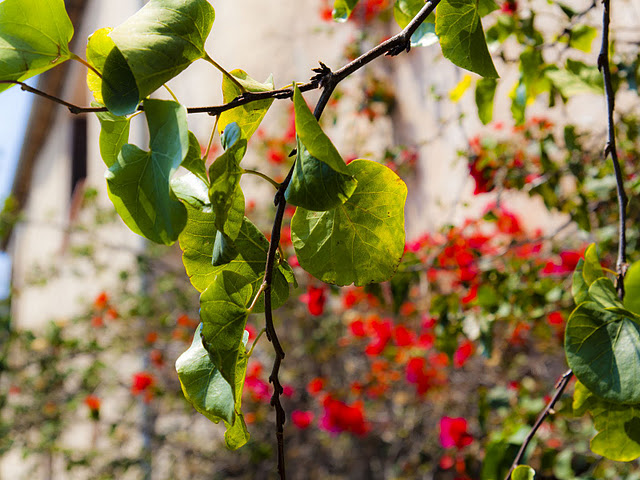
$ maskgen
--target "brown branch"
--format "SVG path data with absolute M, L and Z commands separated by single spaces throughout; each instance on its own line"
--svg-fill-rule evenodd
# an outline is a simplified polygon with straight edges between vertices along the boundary
M 278 339 L 273 320 L 271 289 L 276 256 L 279 244 L 282 222 L 286 205 L 285 194 L 293 173 L 294 163 L 287 176 L 280 186 L 275 196 L 274 202 L 277 208 L 272 230 L 267 257 L 263 282 L 266 326 L 267 337 L 273 345 L 275 357 L 271 374 L 269 380 L 275 388 L 270 402 L 276 411 L 276 432 L 278 456 L 278 471 L 281 480 L 285 480 L 284 432 L 285 412 L 279 400 L 283 390 L 279 380 L 279 370 L 285 354 Z M 440 0 L 429 0 L 407 27 L 398 34 L 377 46 L 335 72 L 321 63 L 319 68 L 313 70 L 317 73 L 308 83 L 298 86 L 302 92 L 322 87 L 323 91 L 314 110 L 314 116 L 319 119 L 338 83 L 383 54 L 395 55 L 409 49 L 411 36 L 415 31 L 435 8 Z M 236 106 L 256 100 L 267 98 L 289 98 L 293 96 L 293 87 L 276 91 L 260 93 L 244 93 L 229 103 Z M 203 110 L 210 114 L 217 115 L 221 111 Z
M 526 437 L 512 464 L 510 469 L 504 480 L 509 480 L 513 471 L 520 463 L 524 455 L 527 448 L 541 425 L 550 414 L 554 413 L 553 408 L 565 390 L 573 374 L 572 370 L 567 370 L 557 383 L 555 387 L 556 392 L 543 410 L 539 415 L 529 433 Z
M 610 155 L 613 165 L 616 179 L 619 214 L 619 234 L 618 255 L 616 265 L 617 280 L 616 285 L 617 294 L 621 301 L 624 297 L 624 277 L 627 269 L 626 258 L 626 208 L 628 201 L 624 188 L 624 183 L 622 171 L 617 154 L 614 123 L 615 95 L 613 90 L 609 62 L 609 34 L 610 12 L 610 0 L 603 0 L 603 27 L 601 47 L 598 58 L 598 67 L 603 76 L 607 106 L 608 140 L 604 150 L 605 159 Z

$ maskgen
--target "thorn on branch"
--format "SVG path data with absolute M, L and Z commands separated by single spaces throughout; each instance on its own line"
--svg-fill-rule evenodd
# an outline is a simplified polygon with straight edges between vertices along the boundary
M 313 82 L 317 83 L 320 87 L 324 87 L 328 80 L 333 74 L 332 70 L 322 62 L 320 60 L 319 63 L 320 67 L 312 68 L 312 71 L 316 73 L 310 80 Z

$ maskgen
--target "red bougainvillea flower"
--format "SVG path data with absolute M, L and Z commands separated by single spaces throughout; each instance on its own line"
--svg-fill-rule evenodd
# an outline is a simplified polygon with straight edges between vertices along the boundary
M 155 343 L 158 339 L 158 333 L 154 331 L 150 331 L 152 332 L 148 332 L 146 336 L 146 343 L 151 344 Z
M 415 333 L 411 330 L 401 325 L 395 327 L 393 334 L 395 344 L 398 346 L 408 346 L 413 345 L 416 339 Z
M 313 412 L 308 411 L 294 410 L 291 414 L 291 419 L 293 423 L 296 427 L 300 429 L 304 429 L 308 428 L 313 420 L 314 416 Z
M 153 392 L 152 387 L 154 386 L 155 382 L 154 376 L 150 373 L 145 371 L 134 373 L 132 378 L 131 391 L 132 394 L 138 396 L 136 395 L 144 394 L 144 401 L 149 402 L 153 397 Z
M 546 263 L 540 274 L 544 276 L 559 275 L 565 275 L 574 271 L 579 261 L 583 256 L 583 251 L 564 251 L 559 254 L 562 263 L 558 264 L 550 261 Z
M 282 151 L 274 148 L 272 148 L 268 150 L 267 155 L 269 161 L 274 164 L 278 165 L 284 163 L 287 157 L 286 156 Z
M 100 398 L 95 395 L 91 394 L 85 397 L 84 402 L 90 410 L 94 411 L 95 410 L 99 410 L 101 405 L 101 403 Z
M 111 307 L 109 307 L 106 312 L 105 314 L 108 319 L 113 320 L 117 319 L 119 317 L 119 313 L 118 312 L 115 308 Z
M 324 379 L 320 378 L 321 377 L 317 377 L 313 379 L 308 383 L 306 388 L 308 393 L 312 395 L 315 395 L 322 391 L 324 387 L 325 382 Z
M 108 303 L 109 299 L 109 298 L 106 292 L 102 291 L 94 300 L 94 307 L 99 310 L 105 309 Z
M 516 13 L 518 6 L 516 1 L 514 0 L 508 0 L 501 4 L 501 10 L 502 12 L 510 15 L 514 15 Z
M 374 333 L 373 339 L 365 349 L 365 353 L 368 355 L 375 356 L 381 354 L 392 337 L 393 333 L 393 322 L 389 319 L 381 319 L 375 318 L 370 321 L 369 327 Z
M 547 319 L 550 325 L 562 325 L 564 322 L 564 318 L 561 312 L 557 311 L 554 311 L 548 315 Z
M 463 366 L 473 353 L 474 347 L 473 343 L 469 340 L 464 340 L 455 352 L 453 358 L 453 363 L 456 368 L 460 368 Z
M 158 349 L 154 349 L 149 352 L 149 357 L 152 364 L 158 368 L 162 368 L 165 364 L 164 359 L 164 355 L 162 351 Z
M 470 303 L 477 298 L 478 289 L 478 285 L 476 284 L 471 287 L 466 296 L 461 299 L 462 304 L 468 304 Z
M 472 443 L 474 438 L 467 432 L 467 420 L 461 417 L 457 418 L 446 417 L 446 416 L 440 419 L 440 435 L 439 437 L 440 443 L 443 448 L 449 448 L 453 447 L 460 449 Z
M 104 326 L 104 321 L 102 316 L 100 315 L 94 315 L 91 320 L 91 325 L 95 328 L 99 328 L 103 326 Z
M 366 335 L 366 328 L 365 323 L 362 319 L 358 318 L 350 323 L 349 326 L 350 331 L 353 336 L 358 337 L 365 337 Z
M 177 325 L 184 327 L 191 328 L 192 328 L 196 327 L 199 323 L 199 321 L 192 319 L 187 315 L 186 314 L 182 314 L 180 315 L 179 315 L 176 321 Z
M 307 292 L 299 297 L 301 301 L 307 304 L 307 307 L 310 314 L 316 316 L 322 315 L 324 310 L 324 306 L 326 301 L 325 288 L 323 287 L 317 287 L 309 285 L 307 291 Z
M 328 394 L 323 401 L 324 414 L 320 421 L 320 427 L 325 430 L 332 433 L 348 432 L 359 436 L 363 436 L 371 429 L 365 420 L 363 402 L 356 402 L 352 405 L 348 405 Z
M 266 403 L 270 401 L 271 395 L 270 385 L 260 377 L 263 371 L 263 367 L 261 363 L 257 361 L 251 361 L 248 366 L 245 381 L 245 385 L 253 401 Z

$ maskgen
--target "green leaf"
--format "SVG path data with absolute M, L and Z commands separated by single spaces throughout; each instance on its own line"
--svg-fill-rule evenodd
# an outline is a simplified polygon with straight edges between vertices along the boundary
M 602 277 L 592 283 L 588 291 L 589 297 L 603 308 L 607 309 L 610 308 L 623 308 L 623 306 L 619 299 L 615 288 L 612 281 L 608 278 Z
M 631 311 L 637 314 L 640 314 L 640 262 L 634 262 L 628 269 L 624 279 L 625 293 L 624 302 L 624 306 Z
M 618 311 L 606 311 L 593 302 L 586 302 L 579 305 L 572 313 L 568 320 L 565 336 L 565 349 L 568 363 L 579 380 L 590 390 L 603 399 L 620 404 L 631 404 L 640 403 L 640 384 L 637 380 L 640 376 L 640 327 L 635 318 L 623 315 Z
M 583 24 L 577 26 L 570 31 L 570 37 L 569 44 L 570 46 L 589 54 L 591 51 L 593 41 L 596 37 L 598 32 L 597 32 L 596 28 Z
M 309 109 L 296 85 L 294 92 L 295 123 L 297 134 L 297 147 L 298 153 L 294 167 L 293 175 L 285 193 L 285 199 L 291 204 L 315 211 L 325 211 L 342 204 L 351 196 L 356 188 L 357 182 L 349 172 L 344 161 L 327 136 L 323 132 L 316 119 Z
M 130 229 L 154 242 L 168 244 L 175 242 L 186 223 L 186 211 L 181 202 L 177 200 L 170 186 L 170 179 L 187 154 L 189 146 L 188 133 L 185 108 L 176 102 L 157 100 L 146 100 L 144 104 L 150 137 L 149 152 L 144 151 L 133 145 L 129 144 L 123 146 L 116 163 L 111 166 L 106 174 L 109 195 L 117 211 Z
M 214 246 L 212 256 L 212 264 L 215 266 L 226 264 L 233 260 L 237 255 L 238 253 L 231 239 L 221 231 L 217 231 L 214 242 Z
M 526 465 L 518 465 L 513 471 L 511 475 L 511 480 L 533 480 L 535 477 L 535 473 L 536 473 L 534 469 Z
M 583 415 L 587 410 L 591 413 L 595 426 L 599 433 L 591 440 L 591 450 L 595 453 L 615 461 L 631 461 L 640 457 L 640 405 L 621 405 L 600 399 L 590 391 L 580 382 L 576 382 L 574 394 L 574 408 L 576 415 Z
M 425 5 L 424 0 L 396 0 L 394 4 L 394 17 L 400 28 L 404 29 Z M 432 12 L 412 35 L 410 40 L 412 46 L 429 46 L 437 43 L 438 38 L 435 32 L 435 16 Z
M 190 172 L 186 174 L 171 180 L 171 187 L 177 198 L 189 205 L 199 210 L 206 210 L 211 211 L 211 207 L 208 195 L 208 185 L 201 179 L 194 174 Z M 239 216 L 242 216 L 244 211 L 244 202 L 243 200 L 242 211 Z
M 96 115 L 100 121 L 101 129 L 99 139 L 99 145 L 101 156 L 107 167 L 111 167 L 115 163 L 122 148 L 128 142 L 130 127 L 130 119 L 126 117 L 118 117 L 109 112 L 97 112 Z M 92 102 L 92 106 L 97 106 L 96 102 Z
M 207 185 L 209 181 L 206 171 L 206 166 L 204 161 L 201 156 L 201 150 L 199 142 L 196 136 L 189 130 L 189 148 L 186 156 L 181 165 L 183 167 L 191 172 L 204 182 Z
M 219 118 L 218 127 L 221 134 L 225 130 L 226 126 L 234 122 L 238 124 L 242 132 L 242 138 L 248 141 L 258 128 L 261 122 L 274 100 L 275 99 L 271 98 L 252 102 L 248 104 L 239 106 L 222 113 Z M 233 76 L 244 88 L 247 92 L 262 92 L 274 90 L 275 86 L 271 75 L 264 83 L 260 83 L 250 77 L 242 70 L 237 69 L 230 72 Z M 235 98 L 243 93 L 227 76 L 223 76 L 222 85 L 223 99 L 225 103 L 231 102 Z
M 357 4 L 359 0 L 335 0 L 332 15 L 333 19 L 338 22 L 343 22 L 347 21 L 353 10 Z
M 231 424 L 234 424 L 234 392 L 230 385 L 213 363 L 208 352 L 203 345 L 201 334 L 204 325 L 200 324 L 194 335 L 192 343 L 188 350 L 178 357 L 175 365 L 185 398 L 193 405 L 195 409 L 217 424 L 221 419 Z
M 224 231 L 227 217 L 236 196 L 240 190 L 239 184 L 243 171 L 239 165 L 246 151 L 248 141 L 241 137 L 242 133 L 237 123 L 231 123 L 226 128 L 223 137 L 223 141 L 226 151 L 216 159 L 209 169 L 209 176 L 211 183 L 209 190 L 209 195 L 216 217 L 216 223 L 218 230 L 222 231 L 234 239 L 239 228 L 232 231 Z
M 217 368 L 230 385 L 236 385 L 236 368 L 240 352 L 246 350 L 242 340 L 248 315 L 248 306 L 252 299 L 252 289 L 248 279 L 232 271 L 222 271 L 216 276 L 214 280 L 200 296 L 200 314 L 203 324 L 202 334 L 204 347 L 209 351 L 212 360 Z
M 212 265 L 212 257 L 217 231 L 215 219 L 215 215 L 210 208 L 203 210 L 187 206 L 188 218 L 187 224 L 179 239 L 183 254 L 183 263 L 192 284 L 198 291 L 204 291 L 222 270 L 229 270 L 237 273 L 250 280 L 253 289 L 252 298 L 256 294 L 262 283 L 268 247 L 269 243 L 261 232 L 244 216 L 238 236 L 234 241 L 234 246 L 238 254 L 229 263 L 218 266 Z M 289 289 L 287 280 L 279 269 L 274 272 L 272 291 L 274 309 L 280 306 L 288 299 Z M 244 199 L 241 204 L 237 198 L 230 213 L 228 222 L 237 215 L 241 217 L 244 210 Z M 264 311 L 263 298 L 260 298 L 254 309 L 256 313 Z
M 497 78 L 498 76 L 488 50 L 480 18 L 480 14 L 476 0 L 443 0 L 436 8 L 436 30 L 444 56 L 456 65 L 488 78 Z
M 0 5 L 0 80 L 23 81 L 58 65 L 72 57 L 68 45 L 74 33 L 73 26 L 67 14 L 63 0 L 4 0 Z M 12 84 L 0 84 L 0 92 L 10 88 Z
M 590 244 L 588 248 L 585 250 L 583 268 L 583 276 L 585 283 L 588 287 L 599 278 L 604 277 L 604 272 L 600 264 L 595 244 Z
M 493 115 L 494 98 L 497 85 L 497 81 L 495 79 L 483 78 L 476 83 L 475 100 L 478 112 L 478 116 L 482 123 L 485 125 L 491 122 Z
M 109 37 L 109 33 L 114 29 L 110 28 L 102 28 L 97 30 L 89 36 L 86 51 L 87 62 L 102 74 L 106 60 L 110 53 L 115 47 L 113 40 Z M 104 105 L 104 100 L 102 92 L 103 79 L 92 70 L 88 68 L 87 75 L 87 83 L 88 87 L 92 92 L 96 102 L 100 105 Z M 128 70 L 126 63 L 122 67 L 125 71 Z M 116 61 L 114 57 L 111 61 Z
M 549 68 L 545 73 L 546 77 L 551 81 L 553 85 L 561 94 L 564 98 L 569 98 L 575 95 L 584 94 L 593 94 L 602 95 L 603 89 L 600 76 L 597 76 L 597 67 L 590 68 L 580 62 L 573 62 L 567 61 L 567 68 L 563 69 Z
M 572 277 L 572 295 L 573 295 L 575 304 L 578 305 L 583 302 L 588 301 L 589 297 L 588 290 L 589 287 L 586 283 L 583 275 L 584 261 L 581 257 L 578 262 L 578 263 Z
M 481 17 L 483 17 L 499 9 L 500 8 L 497 3 L 493 0 L 478 0 L 478 11 Z
M 226 427 L 225 440 L 228 448 L 234 450 L 245 444 L 250 439 L 241 410 L 241 402 L 243 386 L 246 373 L 247 357 L 245 348 L 249 335 L 242 336 L 243 347 L 240 351 L 235 374 L 236 382 L 234 388 L 225 380 L 220 371 L 216 368 L 203 344 L 201 335 L 203 324 L 201 323 L 195 333 L 191 347 L 179 357 L 176 363 L 176 369 L 185 397 L 194 407 L 198 411 L 214 422 L 224 421 Z
M 109 33 L 114 45 L 104 61 L 102 91 L 105 105 L 116 115 L 125 115 L 135 111 L 140 100 L 144 98 L 188 67 L 193 61 L 205 57 L 204 43 L 211 29 L 215 16 L 213 8 L 206 0 L 150 0 L 143 8 Z
M 402 257 L 404 246 L 404 206 L 407 190 L 403 181 L 389 169 L 379 164 L 366 160 L 356 160 L 348 165 L 348 170 L 358 181 L 357 188 L 347 202 L 327 212 L 314 212 L 298 208 L 291 222 L 292 239 L 300 265 L 311 274 L 325 282 L 341 285 L 355 284 L 360 285 L 387 280 L 393 275 Z

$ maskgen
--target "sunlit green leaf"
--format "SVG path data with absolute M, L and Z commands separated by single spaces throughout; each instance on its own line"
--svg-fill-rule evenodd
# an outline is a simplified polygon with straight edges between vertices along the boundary
M 604 277 L 604 272 L 600 264 L 595 244 L 592 244 L 585 250 L 583 266 L 583 278 L 588 288 L 590 285 L 599 278 Z
M 344 22 L 348 19 L 359 0 L 335 0 L 334 3 L 332 15 L 334 20 L 340 22 Z
M 126 117 L 118 117 L 109 112 L 100 112 L 96 113 L 101 125 L 101 129 L 99 139 L 99 145 L 101 156 L 107 167 L 111 167 L 116 161 L 122 147 L 128 143 L 130 126 L 130 119 Z M 94 103 L 92 105 L 96 106 L 98 104 Z
M 615 287 L 610 279 L 605 277 L 601 277 L 592 283 L 588 290 L 589 297 L 603 308 L 624 308 L 618 297 Z
M 496 79 L 482 78 L 477 82 L 475 92 L 475 100 L 478 112 L 478 116 L 482 123 L 485 125 L 492 121 L 493 113 L 494 98 L 497 85 Z
M 305 270 L 323 281 L 340 285 L 355 284 L 360 285 L 387 280 L 395 271 L 403 254 L 404 244 L 404 205 L 407 192 L 405 183 L 385 166 L 366 160 L 356 160 L 348 165 L 349 172 L 358 179 L 358 186 L 347 202 L 327 212 L 315 212 L 298 208 L 292 220 L 292 238 L 299 263 Z
M 443 0 L 436 8 L 436 30 L 444 56 L 456 65 L 489 78 L 497 78 L 498 76 L 488 50 L 480 18 L 478 3 L 474 0 Z
M 602 77 L 595 66 L 589 66 L 581 62 L 571 60 L 567 60 L 566 67 L 561 69 L 555 68 L 551 68 L 545 71 L 546 77 L 550 79 L 556 89 L 566 98 L 581 94 L 593 94 L 602 95 L 603 91 Z
M 237 237 L 234 241 L 234 246 L 238 253 L 236 257 L 226 264 L 218 266 L 213 265 L 212 258 L 217 230 L 215 222 L 215 214 L 210 209 L 200 210 L 187 205 L 188 217 L 187 224 L 179 239 L 183 254 L 183 263 L 193 285 L 198 291 L 204 291 L 222 270 L 229 270 L 237 273 L 250 280 L 253 289 L 252 297 L 256 294 L 263 280 L 266 258 L 268 247 L 268 242 L 262 233 L 246 218 L 242 221 L 241 228 Z M 281 306 L 288 297 L 289 291 L 288 281 L 278 268 L 274 273 L 272 292 L 274 309 Z M 229 221 L 236 216 L 241 216 L 244 211 L 244 199 L 240 206 L 240 200 L 236 199 L 233 207 L 229 213 Z M 264 305 L 262 297 L 256 305 L 254 312 L 264 311 Z
M 219 118 L 218 127 L 221 134 L 225 129 L 227 125 L 236 122 L 242 131 L 242 138 L 248 141 L 257 129 L 269 108 L 275 99 L 271 98 L 252 102 L 226 111 L 221 114 Z M 244 88 L 247 92 L 262 92 L 274 90 L 275 86 L 271 75 L 264 83 L 260 83 L 250 77 L 242 70 L 237 69 L 230 72 L 234 77 Z M 225 103 L 230 102 L 242 93 L 235 83 L 225 76 L 223 76 L 222 85 L 223 99 Z
M 424 0 L 396 0 L 394 4 L 394 17 L 400 28 L 404 29 L 425 5 Z M 411 46 L 428 46 L 437 43 L 438 38 L 435 32 L 435 15 L 433 11 L 411 36 Z
M 640 262 L 635 262 L 629 267 L 625 276 L 624 283 L 625 289 L 624 306 L 631 311 L 637 314 L 640 314 Z
M 569 44 L 572 47 L 587 53 L 591 52 L 593 40 L 596 38 L 598 32 L 593 26 L 582 24 L 571 29 Z
M 172 244 L 183 229 L 187 219 L 185 207 L 175 196 L 170 187 L 170 179 L 187 154 L 189 148 L 188 131 L 185 108 L 174 101 L 148 100 L 144 103 L 150 138 L 150 152 L 144 151 L 134 145 L 128 144 L 123 146 L 116 162 L 109 169 L 106 175 L 109 195 L 116 209 L 126 224 L 135 232 L 157 243 Z
M 565 349 L 569 365 L 573 370 L 577 378 L 590 390 L 603 399 L 620 404 L 631 404 L 640 403 L 640 384 L 637 380 L 640 376 L 640 325 L 634 317 L 624 315 L 619 311 L 606 311 L 593 302 L 586 302 L 579 305 L 572 313 L 568 320 L 565 336 Z
M 295 163 L 293 175 L 285 193 L 286 200 L 291 204 L 315 211 L 325 211 L 344 203 L 355 190 L 357 182 L 349 172 L 344 161 L 329 139 L 324 133 L 304 100 L 296 85 L 294 92 L 295 123 L 298 139 L 298 155 Z
M 211 211 L 210 201 L 208 195 L 208 188 L 207 184 L 193 173 L 189 172 L 187 174 L 171 179 L 171 187 L 177 198 L 189 205 L 199 210 L 206 210 Z M 243 215 L 245 205 L 241 205 L 243 209 L 241 215 Z
M 533 480 L 535 477 L 535 473 L 536 473 L 534 469 L 526 465 L 518 465 L 513 471 L 511 475 L 511 480 Z
M 150 0 L 143 8 L 109 33 L 114 45 L 105 59 L 103 69 L 102 95 L 105 104 L 115 115 L 125 115 L 133 112 L 141 100 L 188 67 L 192 62 L 205 56 L 204 43 L 211 29 L 215 16 L 213 8 L 206 0 Z
M 97 30 L 89 36 L 87 44 L 86 53 L 87 61 L 96 70 L 102 74 L 106 60 L 115 45 L 109 34 L 114 29 L 110 28 L 102 28 Z M 87 85 L 93 94 L 96 101 L 99 105 L 104 105 L 104 99 L 102 93 L 102 85 L 103 79 L 91 69 L 87 69 Z M 125 65 L 123 70 L 128 70 Z M 110 61 L 115 61 L 115 58 Z
M 63 0 L 4 0 L 0 5 L 0 80 L 8 80 L 23 81 L 58 65 L 69 59 L 71 56 L 68 45 L 74 33 L 73 26 L 67 14 Z M 0 84 L 0 92 L 10 88 L 12 84 Z
M 248 315 L 248 307 L 252 299 L 252 289 L 248 279 L 232 271 L 222 270 L 214 280 L 200 296 L 200 314 L 203 324 L 202 335 L 204 347 L 209 351 L 212 360 L 225 379 L 232 385 L 236 384 L 236 369 L 239 355 L 245 348 L 242 340 Z
M 597 397 L 580 382 L 576 382 L 573 405 L 576 415 L 583 415 L 586 411 L 590 412 L 593 418 L 595 427 L 599 432 L 591 441 L 591 450 L 595 453 L 615 461 L 625 462 L 634 460 L 640 457 L 640 405 L 622 405 L 610 402 Z

